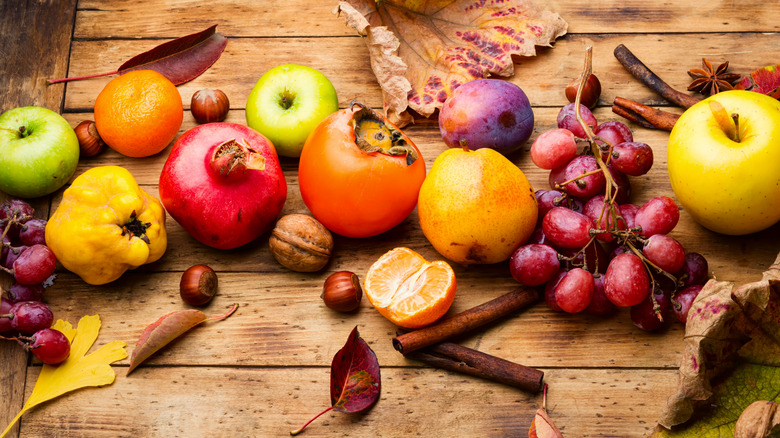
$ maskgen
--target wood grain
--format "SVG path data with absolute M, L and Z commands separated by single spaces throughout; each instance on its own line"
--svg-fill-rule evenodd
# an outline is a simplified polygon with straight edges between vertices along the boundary
M 622 96 L 649 105 L 669 105 L 666 101 L 631 77 L 613 56 L 613 50 L 621 43 L 627 46 L 649 67 L 674 88 L 685 91 L 691 80 L 685 71 L 701 65 L 701 58 L 705 57 L 714 62 L 730 61 L 729 71 L 746 74 L 771 62 L 764 54 L 780 52 L 780 40 L 773 34 L 739 33 L 716 34 L 590 35 L 569 35 L 557 41 L 554 48 L 540 48 L 538 57 L 519 59 L 515 66 L 515 74 L 509 80 L 523 88 L 532 105 L 560 107 L 567 103 L 563 90 L 581 72 L 585 46 L 593 44 L 593 70 L 604 86 L 599 105 L 610 106 L 615 96 Z M 365 43 L 358 37 L 324 37 L 320 38 L 230 38 L 221 58 L 203 75 L 178 87 L 184 104 L 188 109 L 193 92 L 205 87 L 218 88 L 225 92 L 231 101 L 231 108 L 244 108 L 251 89 L 264 72 L 277 65 L 286 63 L 305 64 L 321 71 L 332 81 L 338 93 L 341 108 L 345 107 L 354 99 L 374 107 L 382 107 L 381 92 L 372 72 Z M 91 40 L 73 42 L 69 75 L 74 76 L 102 73 L 109 66 L 118 66 L 135 54 L 148 50 L 161 42 L 156 40 Z M 111 76 L 70 83 L 65 103 L 66 111 L 91 111 L 96 97 Z M 761 50 L 745 50 L 745 47 L 761 47 Z
M 329 371 L 327 367 L 298 368 L 173 367 L 162 369 L 140 368 L 127 378 L 121 376 L 125 368 L 115 367 L 119 375 L 113 385 L 99 389 L 80 390 L 27 414 L 24 429 L 25 436 L 69 437 L 76 436 L 103 437 L 171 436 L 203 437 L 220 436 L 285 436 L 329 405 Z M 364 414 L 328 413 L 310 425 L 304 434 L 315 437 L 345 436 L 349 437 L 460 436 L 517 437 L 526 435 L 535 411 L 541 404 L 541 395 L 533 396 L 515 389 L 469 377 L 431 369 L 404 369 L 382 367 L 382 394 L 376 405 Z M 601 436 L 642 437 L 651 429 L 665 402 L 665 396 L 676 384 L 675 372 L 667 370 L 609 370 L 554 369 L 545 371 L 545 381 L 550 385 L 548 408 L 551 418 L 567 437 L 590 437 Z M 28 388 L 32 386 L 38 370 L 34 368 L 30 372 Z
M 132 0 L 87 0 L 80 2 L 75 38 L 82 39 L 126 38 L 173 38 L 200 30 L 216 23 L 219 31 L 228 36 L 255 37 L 280 37 L 333 36 L 355 35 L 354 31 L 332 12 L 337 4 L 337 0 L 312 2 L 304 0 L 265 0 L 261 2 L 200 2 L 189 0 L 168 1 L 162 8 L 152 8 Z M 775 2 L 752 0 L 738 2 L 695 0 L 684 2 L 670 2 L 658 3 L 639 0 L 613 0 L 594 2 L 575 2 L 559 0 L 535 3 L 561 15 L 569 23 L 569 33 L 642 33 L 665 32 L 671 33 L 730 32 L 772 32 L 780 29 L 774 19 L 780 12 L 780 6 Z

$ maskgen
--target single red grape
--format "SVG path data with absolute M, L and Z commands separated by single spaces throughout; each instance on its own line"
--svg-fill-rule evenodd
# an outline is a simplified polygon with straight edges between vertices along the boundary
M 623 173 L 632 176 L 640 176 L 646 174 L 652 166 L 653 162 L 653 151 L 648 144 L 637 142 L 625 142 L 614 146 L 610 164 Z
M 668 296 L 662 293 L 649 294 L 640 304 L 631 307 L 630 316 L 632 321 L 636 327 L 646 331 L 655 331 L 663 327 L 669 311 L 670 303 Z M 658 311 L 656 312 L 653 300 L 654 297 L 659 307 Z
M 542 227 L 538 226 L 531 235 L 531 236 L 526 243 L 529 244 L 542 244 L 550 246 L 554 246 L 545 235 Z
M 568 313 L 577 313 L 586 309 L 590 303 L 595 287 L 593 275 L 581 268 L 574 268 L 568 272 L 559 282 L 555 288 L 555 299 L 558 306 L 564 311 Z
M 54 273 L 56 266 L 56 258 L 53 252 L 45 245 L 37 244 L 30 247 L 27 251 L 23 252 L 13 264 L 14 276 L 17 282 L 24 284 L 31 284 L 42 283 Z
M 584 130 L 576 118 L 574 103 L 569 103 L 560 109 L 557 119 L 558 128 L 569 129 L 576 137 L 583 138 L 588 138 Z M 592 130 L 596 129 L 598 124 L 596 119 L 590 110 L 584 105 L 580 104 L 580 114 L 585 123 L 590 126 Z
M 45 364 L 54 365 L 64 362 L 68 357 L 70 353 L 70 343 L 65 335 L 61 332 L 57 330 L 49 328 L 45 328 L 35 332 L 32 336 L 33 341 L 29 348 L 35 356 Z
M 598 316 L 604 316 L 612 312 L 615 308 L 615 307 L 606 296 L 604 289 L 604 275 L 597 274 L 593 276 L 594 278 L 594 292 L 590 303 L 586 309 L 587 313 Z
M 538 219 L 540 223 L 546 213 L 551 209 L 559 205 L 564 200 L 564 196 L 563 192 L 556 190 L 548 190 L 540 189 L 535 192 L 538 208 Z
M 594 226 L 593 222 L 586 216 L 582 214 L 568 209 L 564 207 L 555 207 L 546 214 L 543 220 L 542 226 L 545 234 L 556 246 L 564 248 L 581 248 L 585 246 L 591 238 L 589 232 Z
M 648 237 L 655 234 L 667 234 L 673 230 L 679 219 L 679 210 L 676 204 L 671 198 L 664 196 L 659 196 L 651 199 L 641 206 L 636 215 L 636 225 L 642 228 L 640 234 L 644 237 Z
M 16 282 L 8 289 L 8 298 L 13 303 L 24 301 L 42 301 L 44 294 L 44 287 L 41 283 L 28 285 L 23 284 Z
M 575 137 L 573 133 L 566 129 L 555 129 L 545 132 L 538 136 L 531 146 L 530 152 L 530 156 L 535 165 L 543 169 L 550 170 L 566 164 L 578 154 L 577 145 Z
M 683 267 L 676 275 L 684 287 L 695 285 L 702 285 L 706 283 L 709 277 L 708 261 L 700 254 L 695 252 L 690 252 L 685 255 L 685 261 Z
M 676 240 L 664 234 L 656 234 L 649 237 L 642 250 L 645 256 L 653 263 L 660 268 L 670 273 L 674 273 L 680 270 L 683 266 L 685 262 L 685 252 L 683 246 Z
M 684 324 L 686 324 L 691 306 L 695 299 L 699 294 L 703 288 L 703 285 L 699 284 L 697 285 L 689 286 L 677 293 L 672 300 L 672 308 L 677 319 Z
M 31 219 L 25 223 L 19 234 L 20 241 L 25 245 L 31 246 L 38 244 L 45 244 L 45 229 L 47 221 L 42 219 Z
M 14 303 L 8 314 L 12 314 L 11 323 L 13 329 L 25 334 L 31 334 L 41 329 L 50 327 L 53 322 L 53 314 L 48 306 L 42 302 L 32 301 Z
M 537 286 L 545 283 L 551 279 L 559 270 L 560 264 L 556 250 L 547 245 L 537 244 L 528 244 L 520 247 L 513 253 L 510 259 L 510 271 L 513 278 L 523 285 L 530 286 Z
M 604 192 L 606 184 L 606 179 L 601 171 L 594 157 L 585 155 L 580 155 L 571 160 L 565 167 L 563 176 L 565 181 L 573 181 L 563 186 L 563 190 L 573 196 L 586 199 Z M 587 176 L 581 176 L 592 172 L 596 172 Z
M 633 141 L 633 134 L 627 125 L 617 120 L 609 120 L 598 125 L 594 132 L 595 135 L 604 139 L 614 146 L 620 143 Z
M 611 260 L 606 272 L 604 280 L 605 286 L 605 294 L 612 303 L 619 307 L 627 307 L 636 305 L 642 302 L 648 295 L 650 291 L 650 278 L 640 258 L 632 253 L 624 253 L 617 256 Z

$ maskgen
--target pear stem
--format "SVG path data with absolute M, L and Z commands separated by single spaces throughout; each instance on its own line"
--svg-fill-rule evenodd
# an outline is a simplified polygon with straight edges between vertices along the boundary
M 463 151 L 468 152 L 469 152 L 467 141 L 465 138 L 463 138 L 459 140 L 459 142 Z

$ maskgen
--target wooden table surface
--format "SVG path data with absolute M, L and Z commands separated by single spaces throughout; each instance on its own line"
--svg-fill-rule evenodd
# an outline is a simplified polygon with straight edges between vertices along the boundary
M 108 286 L 90 286 L 63 269 L 46 297 L 56 316 L 75 323 L 82 315 L 99 314 L 104 322 L 97 346 L 112 340 L 126 340 L 130 352 L 143 329 L 165 313 L 186 308 L 178 296 L 179 275 L 188 267 L 201 262 L 213 266 L 220 278 L 219 294 L 205 312 L 219 314 L 232 303 L 240 303 L 239 311 L 226 321 L 196 329 L 125 378 L 127 360 L 115 364 L 117 378 L 112 386 L 77 391 L 27 413 L 9 436 L 33 437 L 200 436 L 285 436 L 329 404 L 329 366 L 354 325 L 377 354 L 382 374 L 382 397 L 366 415 L 326 414 L 309 427 L 305 436 L 524 436 L 542 397 L 490 382 L 435 369 L 401 357 L 390 345 L 395 328 L 364 300 L 358 313 L 345 315 L 328 310 L 319 297 L 324 279 L 332 272 L 349 269 L 363 278 L 372 262 L 391 247 L 408 246 L 430 259 L 442 259 L 419 230 L 416 210 L 398 227 L 373 239 L 336 238 L 335 256 L 321 273 L 297 274 L 277 265 L 268 249 L 268 234 L 239 250 L 218 251 L 199 244 L 168 218 L 169 248 L 162 260 L 129 273 Z M 332 11 L 336 1 L 274 0 L 193 1 L 181 0 L 0 0 L 0 110 L 35 104 L 61 112 L 73 126 L 91 117 L 95 98 L 110 77 L 46 86 L 45 78 L 85 75 L 113 70 L 125 60 L 160 43 L 214 25 L 230 40 L 221 58 L 199 78 L 178 87 L 186 108 L 181 133 L 196 125 L 189 111 L 190 95 L 204 87 L 220 88 L 228 94 L 232 106 L 227 121 L 245 123 L 244 107 L 249 92 L 262 73 L 281 63 L 309 64 L 331 78 L 343 108 L 353 99 L 381 108 L 382 95 L 371 69 L 365 42 Z M 533 58 L 519 60 L 511 81 L 523 87 L 533 105 L 536 119 L 533 138 L 554 126 L 558 109 L 566 103 L 563 87 L 580 73 L 586 45 L 594 45 L 594 69 L 604 88 L 596 115 L 600 121 L 616 119 L 608 107 L 616 95 L 657 106 L 669 105 L 630 76 L 611 55 L 617 44 L 625 44 L 673 87 L 684 90 L 690 80 L 685 71 L 700 65 L 703 56 L 717 63 L 730 60 L 731 70 L 742 74 L 780 60 L 779 2 L 692 0 L 688 2 L 650 2 L 643 0 L 539 1 L 569 22 L 568 34 Z M 549 387 L 549 414 L 567 437 L 598 436 L 639 437 L 651 430 L 675 384 L 684 330 L 679 323 L 660 333 L 647 334 L 632 325 L 626 309 L 606 319 L 554 313 L 541 303 L 463 341 L 467 346 L 543 370 Z M 711 274 L 721 280 L 751 281 L 772 263 L 780 247 L 780 225 L 747 237 L 724 237 L 702 229 L 684 211 L 672 236 L 709 259 Z M 41 368 L 16 346 L 0 343 L 0 430 L 15 416 L 31 391 Z M 454 267 L 459 287 L 451 312 L 459 312 L 516 288 L 506 262 L 490 266 Z M 655 165 L 648 175 L 632 179 L 635 204 L 658 195 L 673 195 L 667 178 L 665 152 L 668 134 L 633 126 L 635 138 L 654 147 Z M 81 160 L 76 175 L 94 166 L 113 164 L 126 167 L 148 191 L 157 196 L 157 180 L 170 148 L 150 158 L 130 159 L 110 150 L 95 158 Z M 418 120 L 405 130 L 420 148 L 428 167 L 445 148 L 435 118 Z M 289 194 L 283 213 L 306 212 L 297 184 L 297 160 L 282 159 Z M 547 173 L 536 168 L 528 157 L 529 142 L 512 158 L 538 189 L 546 187 Z M 61 199 L 62 191 L 33 202 L 40 217 L 48 217 Z

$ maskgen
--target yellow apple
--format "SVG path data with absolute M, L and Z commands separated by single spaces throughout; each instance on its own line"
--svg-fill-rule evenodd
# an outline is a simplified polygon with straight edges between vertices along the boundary
M 684 112 L 671 131 L 667 154 L 669 178 L 677 199 L 698 223 L 715 232 L 731 235 L 743 235 L 761 231 L 780 221 L 780 102 L 768 96 L 750 91 L 734 91 L 719 93 L 694 105 Z

